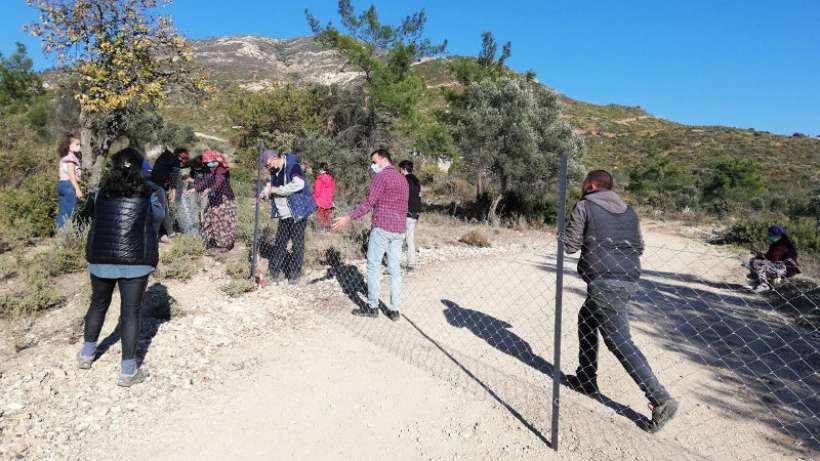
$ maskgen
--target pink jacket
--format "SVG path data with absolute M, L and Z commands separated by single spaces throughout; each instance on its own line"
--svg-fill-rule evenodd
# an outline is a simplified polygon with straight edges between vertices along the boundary
M 316 179 L 313 190 L 313 197 L 318 207 L 326 209 L 330 209 L 333 208 L 333 201 L 336 188 L 335 180 L 328 173 L 321 173 Z

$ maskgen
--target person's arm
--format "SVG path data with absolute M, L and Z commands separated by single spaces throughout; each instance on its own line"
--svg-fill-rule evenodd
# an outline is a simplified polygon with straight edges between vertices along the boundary
M 293 177 L 290 182 L 280 187 L 275 188 L 273 191 L 274 194 L 281 197 L 286 197 L 304 189 L 305 185 L 304 179 L 300 177 Z
M 371 211 L 380 198 L 384 190 L 385 186 L 384 179 L 382 179 L 381 175 L 377 174 L 373 179 L 371 183 L 367 199 L 362 202 L 353 212 L 339 217 L 334 220 L 333 229 L 336 230 L 341 230 L 351 223 L 351 221 L 359 219 Z
M 586 207 L 583 201 L 578 201 L 572 211 L 569 220 L 566 226 L 564 239 L 565 247 L 565 251 L 569 254 L 573 254 L 580 250 L 583 244 L 583 236 L 586 224 Z
M 637 250 L 639 255 L 641 256 L 644 254 L 645 248 L 645 243 L 640 225 L 638 227 L 638 243 L 636 249 Z
M 367 199 L 362 202 L 350 215 L 351 220 L 355 220 L 359 219 L 371 211 L 382 196 L 385 186 L 384 180 L 380 175 L 376 175 L 372 181 Z
M 162 221 L 165 217 L 166 211 L 162 205 L 162 202 L 158 194 L 163 192 L 156 191 L 151 194 L 150 198 L 153 218 L 155 223 Z
M 325 185 L 325 181 L 323 177 L 318 177 L 314 183 L 313 194 L 314 200 L 317 200 L 321 195 L 322 190 L 323 190 Z
M 74 188 L 76 197 L 79 199 L 83 199 L 83 195 L 76 173 L 76 164 L 73 162 L 65 162 L 68 163 L 67 167 L 69 179 L 71 183 Z
M 785 253 L 786 253 L 784 245 L 772 245 L 769 250 L 765 255 L 766 259 L 774 262 L 783 261 L 785 258 Z
M 271 182 L 272 181 L 268 180 L 265 185 L 261 192 L 260 190 L 259 197 L 260 199 L 265 200 L 270 196 L 272 192 L 272 187 Z

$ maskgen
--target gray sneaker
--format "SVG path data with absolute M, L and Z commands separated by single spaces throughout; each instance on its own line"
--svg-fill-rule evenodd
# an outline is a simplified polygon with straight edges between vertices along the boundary
M 77 356 L 78 363 L 79 369 L 85 369 L 83 370 L 91 369 L 94 360 L 94 356 L 87 357 L 82 355 L 81 350 Z
M 128 375 L 120 374 L 117 380 L 117 385 L 123 387 L 130 387 L 135 384 L 143 382 L 149 375 L 149 373 L 141 368 L 139 368 L 134 375 Z
M 675 415 L 678 409 L 679 403 L 675 400 L 670 398 L 669 400 L 657 406 L 652 408 L 652 419 L 646 426 L 646 431 L 652 433 L 659 432 Z

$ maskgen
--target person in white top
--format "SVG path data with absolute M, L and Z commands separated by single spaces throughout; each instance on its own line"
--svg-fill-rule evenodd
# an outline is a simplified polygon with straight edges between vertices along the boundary
M 81 168 L 81 146 L 79 137 L 72 134 L 67 134 L 59 146 L 58 151 L 60 158 L 58 166 L 58 211 L 56 221 L 56 226 L 58 230 L 62 229 L 71 218 L 77 205 L 78 200 L 83 199 L 83 194 L 80 184 L 82 171 Z

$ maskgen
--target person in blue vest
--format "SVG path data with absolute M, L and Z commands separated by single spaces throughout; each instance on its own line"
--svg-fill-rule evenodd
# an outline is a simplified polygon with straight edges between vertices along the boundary
M 264 200 L 272 197 L 271 218 L 280 220 L 278 226 L 269 260 L 269 270 L 272 282 L 276 283 L 286 278 L 293 285 L 301 279 L 304 254 L 305 231 L 308 219 L 317 207 L 297 155 L 265 150 L 261 155 L 261 160 L 270 173 L 270 180 L 258 197 Z M 290 242 L 292 251 L 287 252 L 287 247 Z
M 598 369 L 598 337 L 599 331 L 606 346 L 616 357 L 647 397 L 653 415 L 643 428 L 649 432 L 657 432 L 675 415 L 678 405 L 654 374 L 646 358 L 632 340 L 630 333 L 628 307 L 631 299 L 637 290 L 641 272 L 640 258 L 645 249 L 637 213 L 612 190 L 614 181 L 610 173 L 603 170 L 589 172 L 582 185 L 583 197 L 574 207 L 565 231 L 565 249 L 567 253 L 581 252 L 578 267 L 579 274 L 587 284 L 587 298 L 578 315 L 579 364 L 575 375 L 566 376 L 566 384 L 571 388 L 586 395 L 598 395 L 597 373 Z

